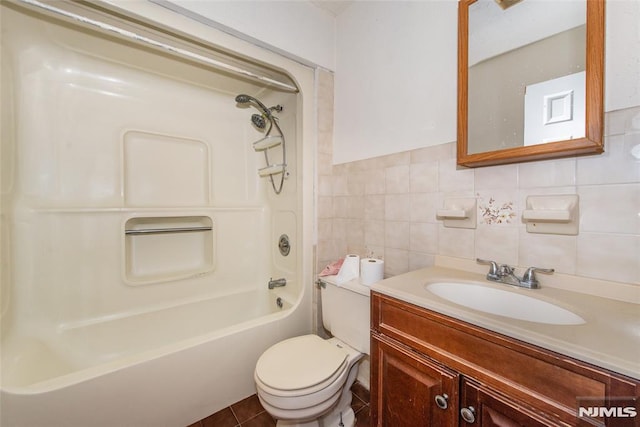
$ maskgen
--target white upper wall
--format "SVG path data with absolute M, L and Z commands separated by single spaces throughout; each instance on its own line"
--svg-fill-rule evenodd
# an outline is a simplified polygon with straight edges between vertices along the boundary
M 457 0 L 423 0 L 355 1 L 336 18 L 307 1 L 248 0 L 244 1 L 181 0 L 149 0 L 171 8 L 185 15 L 302 62 L 335 71 L 335 102 L 334 163 L 342 163 L 449 142 L 456 140 L 457 68 Z M 611 111 L 640 105 L 640 0 L 606 0 L 606 30 L 605 111 Z
M 363 1 L 355 3 L 337 17 L 337 41 L 335 89 L 334 163 L 342 163 L 449 142 L 456 140 L 457 98 L 457 0 L 397 1 L 384 2 Z M 605 111 L 611 111 L 640 105 L 640 0 L 606 0 L 606 32 Z
M 453 141 L 456 137 L 457 81 L 457 2 L 449 0 L 423 1 L 356 2 L 337 17 L 337 44 L 335 80 L 334 163 L 341 163 Z
M 243 0 L 149 0 L 165 7 L 226 32 L 236 35 L 259 46 L 267 48 L 308 65 L 315 65 L 331 70 L 335 70 L 335 18 L 329 13 L 306 1 Z

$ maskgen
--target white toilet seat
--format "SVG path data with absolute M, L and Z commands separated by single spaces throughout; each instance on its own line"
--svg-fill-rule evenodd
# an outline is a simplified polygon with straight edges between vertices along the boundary
M 258 396 L 266 410 L 278 419 L 293 419 L 314 418 L 330 409 L 338 400 L 351 367 L 363 355 L 336 339 L 324 340 L 315 335 L 305 335 L 280 342 L 266 351 L 257 363 L 254 377 L 258 391 Z
M 334 382 L 347 368 L 349 352 L 342 346 L 340 347 L 311 334 L 285 340 L 274 345 L 265 351 L 256 364 L 254 377 L 264 390 L 273 395 L 282 397 L 308 395 L 324 389 Z

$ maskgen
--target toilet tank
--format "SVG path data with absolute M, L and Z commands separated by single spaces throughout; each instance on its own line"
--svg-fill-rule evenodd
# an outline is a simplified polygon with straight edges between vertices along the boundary
M 370 355 L 370 288 L 359 284 L 357 279 L 338 286 L 330 276 L 321 280 L 327 285 L 321 288 L 321 301 L 323 325 L 334 336 L 360 352 Z

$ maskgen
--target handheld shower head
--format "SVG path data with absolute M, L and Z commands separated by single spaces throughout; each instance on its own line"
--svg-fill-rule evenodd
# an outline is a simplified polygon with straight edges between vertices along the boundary
M 244 94 L 240 94 L 236 96 L 235 101 L 240 104 L 254 103 L 269 119 L 271 117 L 271 113 L 269 109 L 261 102 L 257 99 L 249 95 Z
M 253 98 L 248 95 L 244 94 L 240 94 L 236 96 L 235 101 L 242 104 L 250 102 Z

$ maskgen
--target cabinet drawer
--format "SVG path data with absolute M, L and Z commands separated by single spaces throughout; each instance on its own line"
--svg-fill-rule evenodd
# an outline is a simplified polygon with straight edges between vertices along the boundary
M 501 390 L 573 425 L 587 424 L 577 416 L 579 398 L 587 398 L 592 406 L 605 405 L 606 399 L 615 396 L 638 396 L 638 384 L 631 380 L 590 365 L 434 312 L 373 292 L 372 297 L 372 328 L 377 333 L 394 339 L 465 375 L 470 376 L 496 389 Z

